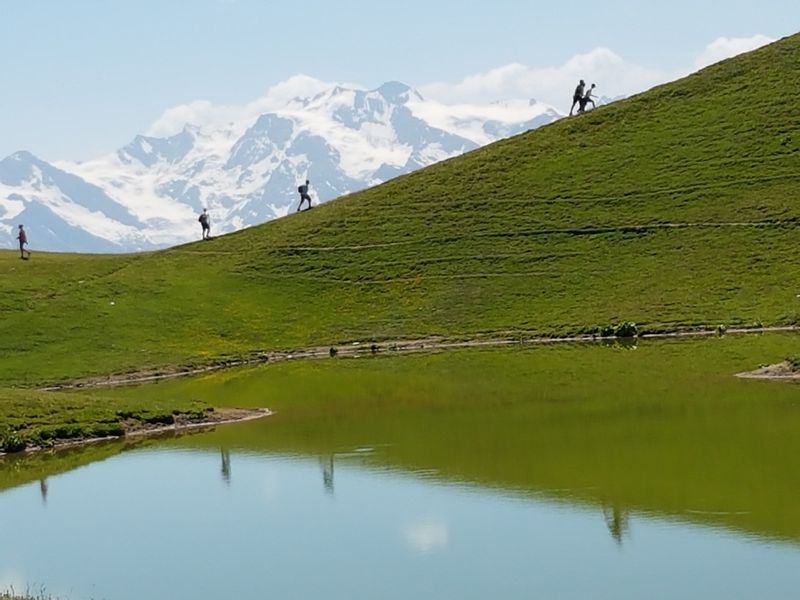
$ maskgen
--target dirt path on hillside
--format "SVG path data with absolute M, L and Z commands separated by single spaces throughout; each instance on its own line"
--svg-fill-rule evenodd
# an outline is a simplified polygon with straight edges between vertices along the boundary
M 297 360 L 317 360 L 341 357 L 358 357 L 387 354 L 405 354 L 471 348 L 480 348 L 547 345 L 569 343 L 607 343 L 616 341 L 620 338 L 586 335 L 562 337 L 530 337 L 499 333 L 464 339 L 449 339 L 442 337 L 429 337 L 410 340 L 370 341 L 359 341 L 340 344 L 270 352 L 257 352 L 234 359 L 217 360 L 200 365 L 174 366 L 87 378 L 41 387 L 41 391 L 58 391 L 136 385 L 211 373 L 234 368 L 278 363 Z M 636 340 L 709 337 L 719 335 L 716 329 L 707 330 L 667 332 L 641 335 Z M 726 335 L 738 335 L 800 331 L 800 326 L 759 328 L 732 328 L 726 331 Z
M 494 238 L 536 237 L 554 235 L 595 235 L 626 232 L 645 232 L 653 230 L 665 230 L 699 228 L 733 228 L 794 227 L 794 222 L 776 220 L 765 220 L 761 221 L 733 221 L 673 222 L 611 225 L 591 227 L 554 228 L 501 232 L 490 232 L 442 237 L 424 237 L 403 241 L 349 245 L 327 246 L 277 246 L 269 249 L 275 251 L 312 252 L 326 253 L 341 252 L 358 252 L 366 250 L 385 249 L 425 244 L 429 245 L 468 240 Z M 220 255 L 235 254 L 235 252 L 210 252 L 199 250 L 185 250 L 179 249 L 170 251 L 174 254 L 209 255 Z

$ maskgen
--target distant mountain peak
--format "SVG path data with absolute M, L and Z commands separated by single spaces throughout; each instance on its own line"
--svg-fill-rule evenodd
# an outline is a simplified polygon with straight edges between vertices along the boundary
M 180 162 L 192 148 L 197 137 L 198 129 L 187 125 L 177 134 L 164 138 L 137 135 L 132 142 L 119 151 L 118 155 L 123 162 L 129 163 L 134 159 L 148 168 L 159 162 L 165 161 L 172 163 Z
M 8 160 L 23 162 L 35 162 L 40 161 L 35 155 L 30 152 L 26 150 L 21 150 L 16 152 L 15 152 L 7 157 L 7 161 Z
M 426 100 L 409 85 L 390 80 L 373 90 L 309 80 L 295 86 L 292 94 L 265 99 L 263 112 L 203 125 L 188 123 L 171 136 L 137 135 L 114 155 L 86 162 L 51 165 L 23 150 L 0 162 L 0 230 L 9 228 L 13 218 L 21 217 L 49 231 L 41 248 L 72 251 L 133 251 L 185 242 L 197 237 L 197 213 L 208 207 L 216 233 L 225 233 L 286 215 L 297 207 L 297 185 L 309 177 L 315 203 L 329 200 L 455 156 L 484 144 L 549 123 L 561 116 L 548 107 L 526 100 L 507 101 L 496 105 L 451 106 Z M 291 97 L 301 88 L 305 94 Z
M 398 104 L 407 102 L 411 98 L 421 101 L 424 100 L 421 94 L 406 84 L 396 81 L 390 81 L 383 84 L 375 90 L 388 101 Z

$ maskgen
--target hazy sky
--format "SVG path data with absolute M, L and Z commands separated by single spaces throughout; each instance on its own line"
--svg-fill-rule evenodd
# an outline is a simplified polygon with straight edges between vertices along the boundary
M 373 88 L 386 80 L 399 80 L 419 88 L 428 96 L 450 102 L 535 96 L 551 103 L 567 104 L 575 72 L 597 80 L 602 92 L 612 96 L 682 74 L 710 61 L 706 59 L 747 41 L 728 40 L 708 48 L 718 38 L 775 39 L 800 29 L 800 0 L 597 0 L 562 3 L 533 0 L 406 0 L 399 2 L 343 0 L 0 0 L 0 157 L 24 148 L 47 159 L 85 159 L 112 151 L 140 132 L 151 131 L 166 109 L 202 99 L 217 105 L 241 105 L 257 99 L 273 86 L 300 73 L 326 81 L 351 82 Z

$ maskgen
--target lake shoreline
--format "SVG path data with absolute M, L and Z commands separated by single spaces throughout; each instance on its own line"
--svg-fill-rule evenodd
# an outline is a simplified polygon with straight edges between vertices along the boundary
M 52 446 L 30 446 L 19 452 L 0 452 L 0 458 L 33 454 L 45 451 L 62 450 L 106 442 L 121 441 L 173 433 L 180 433 L 226 425 L 237 424 L 258 420 L 271 416 L 273 412 L 268 409 L 253 409 L 217 408 L 200 419 L 195 418 L 183 419 L 181 415 L 177 415 L 175 423 L 167 425 L 163 424 L 125 423 L 125 433 L 121 436 L 110 436 L 56 441 Z
M 762 380 L 796 381 L 800 381 L 800 372 L 795 365 L 791 364 L 788 360 L 781 363 L 761 367 L 753 371 L 740 373 L 735 376 L 741 379 Z
M 513 337 L 488 334 L 469 338 L 428 337 L 415 339 L 384 341 L 351 342 L 334 346 L 318 346 L 303 349 L 253 353 L 240 358 L 218 359 L 203 365 L 189 366 L 178 365 L 75 380 L 39 388 L 38 392 L 51 393 L 131 386 L 153 383 L 247 367 L 296 361 L 353 358 L 431 353 L 462 349 L 529 347 L 574 344 L 634 344 L 639 340 L 698 339 L 727 335 L 739 336 L 772 333 L 788 333 L 800 331 L 798 326 L 718 329 L 645 333 L 631 337 L 612 336 L 602 337 L 596 334 L 559 337 Z M 271 411 L 222 409 L 185 413 L 172 409 L 174 422 L 160 422 L 145 418 L 126 419 L 118 423 L 123 431 L 99 432 L 98 437 L 89 432 L 86 437 L 73 437 L 40 444 L 33 443 L 25 449 L 7 448 L 14 451 L 0 452 L 0 457 L 55 448 L 60 449 L 118 439 L 134 438 L 242 422 L 269 416 Z M 735 376 L 744 379 L 800 380 L 800 373 L 791 372 L 785 364 L 758 370 L 750 373 L 740 373 Z
M 46 385 L 37 389 L 44 392 L 117 387 L 158 382 L 212 373 L 231 369 L 300 360 L 320 360 L 339 357 L 350 358 L 382 354 L 403 354 L 473 348 L 498 348 L 514 346 L 534 346 L 576 343 L 602 343 L 657 339 L 701 338 L 722 335 L 749 335 L 769 333 L 787 333 L 800 331 L 800 325 L 727 329 L 723 332 L 718 329 L 645 333 L 635 337 L 602 337 L 596 334 L 558 337 L 494 337 L 490 335 L 465 339 L 434 337 L 381 341 L 358 341 L 328 346 L 320 346 L 289 350 L 279 350 L 268 352 L 256 352 L 239 358 L 223 360 L 217 359 L 201 365 L 176 365 L 155 369 L 146 369 L 124 373 L 83 378 L 56 384 Z

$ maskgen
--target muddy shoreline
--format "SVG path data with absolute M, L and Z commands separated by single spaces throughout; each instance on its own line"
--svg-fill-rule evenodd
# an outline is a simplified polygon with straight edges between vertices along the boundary
M 248 409 L 222 408 L 214 410 L 201 419 L 194 418 L 189 419 L 176 416 L 176 422 L 169 425 L 161 425 L 138 423 L 125 423 L 125 433 L 121 436 L 114 436 L 56 441 L 53 445 L 44 447 L 32 446 L 20 452 L 12 453 L 6 453 L 0 452 L 0 460 L 4 457 L 17 457 L 47 451 L 54 451 L 113 441 L 131 440 L 164 434 L 189 432 L 194 430 L 211 429 L 217 426 L 242 423 L 257 420 L 268 417 L 274 414 L 268 409 Z
M 800 372 L 795 365 L 792 365 L 788 360 L 775 365 L 763 366 L 756 370 L 737 374 L 736 377 L 742 379 L 765 380 L 796 381 L 800 381 Z
M 608 343 L 654 339 L 700 338 L 721 335 L 717 329 L 644 334 L 634 338 L 619 338 L 588 335 L 557 337 L 483 337 L 468 339 L 449 339 L 436 337 L 376 342 L 354 342 L 332 346 L 320 346 L 300 349 L 268 352 L 256 352 L 242 358 L 219 360 L 197 366 L 175 366 L 81 379 L 40 387 L 40 391 L 61 391 L 125 386 L 150 383 L 205 374 L 242 367 L 262 365 L 298 360 L 320 360 L 338 357 L 349 358 L 385 354 L 409 354 L 471 348 L 527 347 L 572 343 Z M 267 409 L 215 409 L 202 419 L 178 419 L 171 425 L 126 424 L 125 436 L 77 440 L 66 440 L 44 448 L 28 448 L 20 454 L 73 447 L 114 440 L 129 439 L 245 422 L 267 417 L 273 414 Z M 769 380 L 800 380 L 800 372 L 792 370 L 787 362 L 749 372 L 736 374 L 737 378 Z M 725 331 L 723 335 L 745 335 L 800 331 L 799 326 L 760 328 L 733 328 Z M 0 457 L 8 456 L 0 451 Z
M 559 337 L 506 337 L 496 336 L 476 337 L 469 339 L 450 339 L 439 337 L 374 342 L 370 341 L 352 342 L 330 346 L 320 346 L 289 350 L 265 352 L 256 352 L 236 358 L 215 360 L 201 365 L 177 365 L 102 376 L 89 377 L 40 387 L 40 391 L 60 391 L 124 386 L 156 382 L 211 373 L 240 367 L 255 366 L 297 360 L 319 360 L 338 357 L 357 357 L 384 354 L 403 354 L 471 348 L 483 348 L 521 346 L 534 346 L 569 343 L 603 343 L 655 339 L 694 338 L 709 337 L 721 335 L 717 329 L 642 334 L 636 338 L 601 337 L 597 335 L 586 335 Z M 800 326 L 757 328 L 732 328 L 725 331 L 723 335 L 746 335 L 800 331 Z

